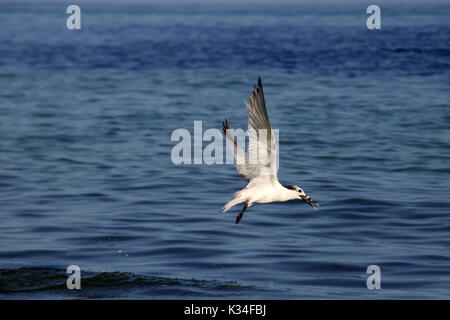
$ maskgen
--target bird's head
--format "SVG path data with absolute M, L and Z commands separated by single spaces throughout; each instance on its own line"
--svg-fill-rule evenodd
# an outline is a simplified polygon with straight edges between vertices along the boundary
M 319 204 L 315 201 L 303 191 L 303 189 L 297 186 L 287 186 L 285 187 L 296 192 L 295 199 L 297 199 L 301 200 L 305 202 L 311 206 L 315 209 L 319 208 Z

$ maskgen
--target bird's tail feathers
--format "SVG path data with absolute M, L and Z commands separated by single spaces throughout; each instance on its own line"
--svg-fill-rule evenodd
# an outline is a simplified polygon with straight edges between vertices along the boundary
M 223 213 L 227 211 L 232 207 L 240 203 L 246 202 L 245 201 L 241 196 L 241 191 L 237 191 L 233 196 L 233 199 L 226 203 L 222 210 Z

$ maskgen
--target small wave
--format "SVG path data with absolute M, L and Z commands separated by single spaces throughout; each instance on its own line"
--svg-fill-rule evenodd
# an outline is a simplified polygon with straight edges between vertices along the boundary
M 145 296 L 150 297 L 167 298 L 185 296 L 196 296 L 217 297 L 234 295 L 243 290 L 248 290 L 249 286 L 243 286 L 233 281 L 226 281 L 222 282 L 214 280 L 186 279 L 141 275 L 128 272 L 103 272 L 99 273 L 89 272 L 81 272 L 81 290 L 68 290 L 66 284 L 68 275 L 64 269 L 39 267 L 32 268 L 0 269 L 0 296 L 13 297 L 19 296 L 32 299 L 71 298 L 133 298 Z

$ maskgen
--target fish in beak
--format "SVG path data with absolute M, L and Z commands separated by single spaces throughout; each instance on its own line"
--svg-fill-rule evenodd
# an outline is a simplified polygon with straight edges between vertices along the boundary
M 306 195 L 301 198 L 301 199 L 309 205 L 311 206 L 315 209 L 317 209 L 319 206 L 319 204 L 310 197 Z

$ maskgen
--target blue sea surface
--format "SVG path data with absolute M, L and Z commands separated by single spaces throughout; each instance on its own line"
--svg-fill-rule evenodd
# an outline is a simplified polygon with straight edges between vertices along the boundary
M 81 30 L 66 29 L 66 3 L 0 2 L 0 299 L 71 299 L 75 298 L 162 299 L 450 299 L 450 5 L 446 3 L 381 3 L 382 30 L 367 30 L 366 3 L 336 4 L 129 4 L 81 3 Z M 322 206 L 316 211 L 300 201 L 251 206 L 238 226 L 234 224 L 240 205 L 222 215 L 221 208 L 245 183 L 233 165 L 174 165 L 170 155 L 177 141 L 171 141 L 172 132 L 181 127 L 193 132 L 194 121 L 203 121 L 203 129 L 219 128 L 226 117 L 234 128 L 247 128 L 247 114 L 243 99 L 247 99 L 259 75 L 262 79 L 272 128 L 279 129 L 280 183 L 300 186 Z M 81 267 L 81 290 L 66 289 L 66 267 L 76 264 Z M 381 290 L 369 290 L 366 285 L 368 265 L 378 265 L 381 270 Z

